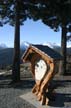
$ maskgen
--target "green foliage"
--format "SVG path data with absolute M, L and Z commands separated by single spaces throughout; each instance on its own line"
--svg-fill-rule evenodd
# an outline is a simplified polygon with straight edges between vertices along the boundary
M 0 8 L 1 12 L 0 11 L 1 15 L 1 16 L 3 24 L 7 24 L 8 23 L 13 26 L 15 25 L 15 15 L 16 11 L 15 7 L 17 2 L 19 2 L 20 18 L 20 24 L 23 24 L 23 20 L 24 22 L 26 19 L 26 15 L 22 1 L 16 0 L 18 1 L 12 0 L 3 0 L 1 4 L 0 2 L 0 6 L 1 10 Z
M 21 26 L 22 24 L 23 26 L 23 22 L 28 18 L 30 18 L 31 20 L 31 18 L 35 21 L 39 20 L 40 19 L 41 19 L 43 23 L 47 25 L 55 31 L 58 31 L 60 26 L 62 27 L 64 24 L 69 27 L 67 28 L 69 32 L 70 31 L 71 33 L 71 28 L 70 30 L 71 26 L 69 25 L 71 22 L 71 13 L 70 15 L 71 11 L 70 13 L 71 7 L 71 2 L 68 1 L 70 0 L 64 0 L 66 1 L 62 0 L 63 1 L 59 0 L 35 0 L 36 1 L 30 0 L 2 0 L 0 3 L 0 19 L 1 19 L 0 23 L 1 27 L 2 25 L 8 23 L 13 26 L 15 25 L 15 15 L 16 11 L 15 7 L 17 2 L 19 3 L 19 8 L 18 6 L 20 15 L 19 17 Z

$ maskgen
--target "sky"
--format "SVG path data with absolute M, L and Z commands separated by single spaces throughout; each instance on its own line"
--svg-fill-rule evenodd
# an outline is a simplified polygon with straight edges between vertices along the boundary
M 58 45 L 62 44 L 61 43 L 61 29 L 59 32 L 55 32 L 50 28 L 41 22 L 40 20 L 35 22 L 31 20 L 26 20 L 28 21 L 25 21 L 23 26 L 21 26 L 20 31 L 20 43 L 24 42 L 24 41 L 35 44 L 46 43 L 48 42 L 54 44 L 52 43 L 56 43 Z M 11 26 L 7 24 L 7 25 L 2 26 L 4 27 L 0 27 L 0 44 L 5 44 L 9 47 L 14 47 L 14 27 Z

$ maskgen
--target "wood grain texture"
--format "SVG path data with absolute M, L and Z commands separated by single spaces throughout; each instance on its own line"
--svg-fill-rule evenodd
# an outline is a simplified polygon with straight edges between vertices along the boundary
M 29 61 L 31 64 L 31 70 L 33 77 L 35 81 L 35 84 L 32 90 L 33 94 L 38 98 L 36 99 L 40 101 L 42 105 L 44 104 L 48 104 L 48 103 L 50 100 L 48 96 L 46 96 L 46 93 L 50 94 L 49 93 L 49 87 L 50 83 L 52 80 L 55 74 L 55 64 L 61 57 L 60 55 L 48 47 L 47 47 L 40 45 L 36 45 L 36 47 L 31 45 L 26 52 L 23 57 L 23 58 L 25 61 Z M 54 90 L 51 90 L 51 94 L 53 91 Z M 40 50 L 41 49 L 43 50 Z M 46 52 L 48 53 L 45 53 Z M 57 55 L 54 55 L 55 54 Z

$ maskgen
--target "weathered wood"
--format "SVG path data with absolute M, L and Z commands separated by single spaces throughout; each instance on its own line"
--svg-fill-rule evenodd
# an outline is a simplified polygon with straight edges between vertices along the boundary
M 31 71 L 32 71 L 33 78 L 35 79 L 35 84 L 32 90 L 32 92 L 37 98 L 38 101 L 40 101 L 42 105 L 46 104 L 47 106 L 48 103 L 50 101 L 48 96 L 46 96 L 46 93 L 48 93 L 49 94 L 50 91 L 51 91 L 52 94 L 53 90 L 49 90 L 49 86 L 52 79 L 52 80 L 55 74 L 54 69 L 55 69 L 55 62 L 56 62 L 56 60 L 59 60 L 61 56 L 58 53 L 54 52 L 53 50 L 47 47 L 45 48 L 45 46 L 44 47 L 40 45 L 35 45 L 35 46 L 33 46 L 31 45 L 27 50 L 26 53 L 24 54 L 24 56 L 23 56 L 23 60 L 31 62 Z M 50 55 L 47 54 L 45 52 L 48 52 Z M 42 49 L 42 51 L 41 50 L 39 50 L 40 48 Z M 46 49 L 47 51 L 45 51 L 44 49 Z M 45 52 L 43 52 L 44 50 Z M 50 51 L 50 53 L 48 51 Z M 52 55 L 51 53 L 53 53 Z M 56 56 L 54 54 L 56 54 Z M 52 58 L 53 56 L 54 58 Z M 44 49 L 41 48 L 44 48 Z M 35 47 L 35 46 L 37 46 Z M 38 48 L 39 48 L 39 49 Z M 51 56 L 50 56 L 51 55 Z
M 44 79 L 39 81 L 37 80 L 35 81 L 36 83 L 32 90 L 32 92 L 36 95 L 38 100 L 41 101 L 42 106 L 44 104 L 48 104 L 49 100 L 45 95 L 46 94 L 46 90 L 48 90 L 49 93 L 48 87 L 49 83 L 54 76 L 54 63 L 49 61 L 50 62 L 48 62 L 50 67 L 49 71 L 45 72 L 47 73 L 49 73 L 45 75 Z M 35 72 L 35 70 L 33 66 L 32 68 L 34 69 L 34 74 Z M 34 62 L 35 62 L 35 61 L 34 60 Z

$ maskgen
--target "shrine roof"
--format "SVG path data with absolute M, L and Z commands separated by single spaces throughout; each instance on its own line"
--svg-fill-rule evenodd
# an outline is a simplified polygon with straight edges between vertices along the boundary
M 54 59 L 62 59 L 61 53 L 60 55 L 58 52 L 47 46 L 41 45 L 31 45 L 37 48 L 49 56 Z
M 27 50 L 29 49 L 29 47 L 35 49 L 33 50 L 37 50 L 37 53 L 39 51 L 43 54 L 53 59 L 59 60 L 57 59 L 62 59 L 62 58 L 61 54 L 60 54 L 51 48 L 47 46 L 38 44 L 33 44 L 31 45 L 30 45 Z M 26 51 L 25 55 L 27 53 Z M 23 56 L 24 58 L 24 55 Z

